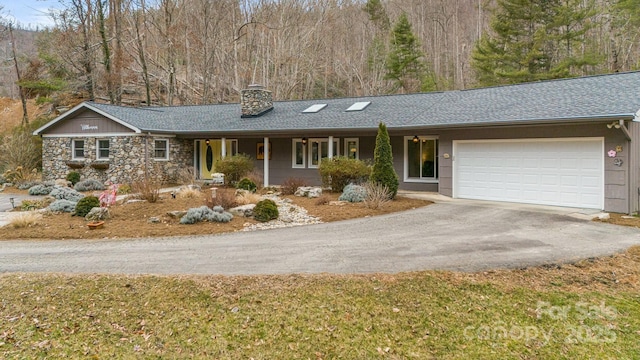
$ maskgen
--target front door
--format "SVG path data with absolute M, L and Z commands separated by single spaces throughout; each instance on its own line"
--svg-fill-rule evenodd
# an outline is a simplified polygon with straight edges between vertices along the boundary
M 216 172 L 215 167 L 215 163 L 222 158 L 222 139 L 213 139 L 211 140 L 202 140 L 196 141 L 196 147 L 198 151 L 196 159 L 199 163 L 199 169 L 200 179 L 205 180 L 210 180 L 213 178 L 212 174 Z M 226 156 L 232 156 L 237 154 L 237 140 L 233 139 L 234 140 L 225 139 L 226 149 Z

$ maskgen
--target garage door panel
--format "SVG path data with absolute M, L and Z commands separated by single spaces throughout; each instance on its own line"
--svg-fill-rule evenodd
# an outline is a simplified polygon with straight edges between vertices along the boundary
M 456 142 L 454 158 L 454 193 L 456 197 L 475 199 L 522 202 L 542 204 L 603 209 L 604 180 L 603 155 L 603 139 L 559 139 L 554 140 L 481 141 L 466 141 Z

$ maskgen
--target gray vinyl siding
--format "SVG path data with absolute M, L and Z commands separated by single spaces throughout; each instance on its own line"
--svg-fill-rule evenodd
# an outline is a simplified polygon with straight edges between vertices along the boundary
M 135 133 L 131 129 L 88 109 L 84 109 L 73 117 L 57 123 L 47 130 L 46 135 L 80 134 L 88 136 L 94 134 Z M 83 125 L 87 125 L 91 128 L 83 130 Z M 97 129 L 92 128 L 97 126 Z
M 515 139 L 590 137 L 604 137 L 605 152 L 603 156 L 605 166 L 604 183 L 604 210 L 614 212 L 626 213 L 630 212 L 629 203 L 629 168 L 631 147 L 621 129 L 608 129 L 604 123 L 594 124 L 542 126 L 499 127 L 475 129 L 444 130 L 440 132 L 439 167 L 440 172 L 439 183 L 439 193 L 448 196 L 452 196 L 452 188 L 453 182 L 452 173 L 452 144 L 454 140 Z M 623 151 L 616 156 L 624 161 L 621 167 L 613 165 L 613 159 L 606 157 L 606 151 L 617 148 L 615 146 L 623 146 Z M 444 154 L 451 155 L 450 159 L 443 159 Z
M 629 180 L 630 184 L 629 191 L 630 194 L 629 201 L 630 208 L 629 213 L 636 213 L 640 210 L 639 206 L 640 198 L 639 190 L 640 192 L 640 123 L 632 121 L 628 123 L 628 126 L 632 139 L 629 146 Z

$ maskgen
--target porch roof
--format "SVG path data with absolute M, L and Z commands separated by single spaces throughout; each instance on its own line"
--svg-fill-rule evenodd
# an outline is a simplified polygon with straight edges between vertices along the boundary
M 541 123 L 552 123 L 572 121 L 593 121 L 615 119 L 638 119 L 640 111 L 640 71 L 593 76 L 457 91 L 314 100 L 286 101 L 275 101 L 273 110 L 255 118 L 240 118 L 240 104 L 228 104 L 156 107 L 129 107 L 86 102 L 82 106 L 95 110 L 145 132 L 158 132 L 178 134 L 264 132 L 293 132 L 301 130 L 373 130 L 383 121 L 390 130 L 422 128 L 455 127 Z M 356 102 L 372 102 L 363 111 L 344 111 Z M 46 133 L 48 127 L 70 115 L 72 110 L 39 129 L 34 134 Z M 314 104 L 328 104 L 325 108 L 316 113 L 301 112 Z

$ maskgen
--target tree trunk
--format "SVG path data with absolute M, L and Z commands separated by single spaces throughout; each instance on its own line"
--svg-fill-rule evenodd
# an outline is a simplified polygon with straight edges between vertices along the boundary
M 18 88 L 23 110 L 22 126 L 25 126 L 29 124 L 28 112 L 26 96 L 24 89 L 21 84 L 21 75 L 17 60 L 16 51 L 15 40 L 13 34 L 12 24 L 10 22 L 8 25 L 12 47 L 12 55 L 16 73 L 17 81 Z

